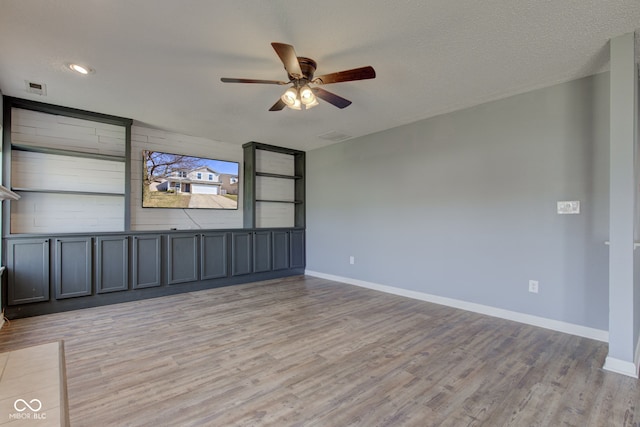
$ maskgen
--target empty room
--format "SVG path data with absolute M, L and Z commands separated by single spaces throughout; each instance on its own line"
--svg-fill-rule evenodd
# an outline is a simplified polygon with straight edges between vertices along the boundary
M 524 1 L 294 1 L 220 0 L 154 1 L 8 0 L 0 2 L 0 174 L 0 426 L 638 426 L 640 422 L 640 167 L 638 156 L 640 5 L 636 0 L 540 2 Z

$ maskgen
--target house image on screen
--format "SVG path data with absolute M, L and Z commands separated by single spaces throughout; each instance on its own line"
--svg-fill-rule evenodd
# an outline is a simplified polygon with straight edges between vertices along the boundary
M 193 170 L 178 169 L 171 172 L 171 176 L 156 186 L 157 191 L 174 191 L 178 193 L 197 194 L 224 195 L 229 191 L 223 188 L 223 183 L 218 172 L 208 167 L 201 167 Z
M 238 195 L 238 176 L 236 175 L 221 173 L 220 178 L 222 185 L 222 194 Z

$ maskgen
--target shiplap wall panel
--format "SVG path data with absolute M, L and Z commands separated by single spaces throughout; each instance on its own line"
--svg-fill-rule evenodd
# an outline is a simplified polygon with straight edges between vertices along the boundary
M 294 212 L 294 204 L 284 203 L 278 203 L 258 202 L 256 205 L 256 226 L 260 228 L 277 227 L 295 227 Z
M 124 162 L 77 157 L 64 156 L 41 153 L 19 151 L 13 150 L 12 155 L 11 182 L 13 188 L 21 188 L 47 190 L 59 190 L 115 193 L 124 194 L 125 189 Z
M 40 234 L 70 232 L 103 232 L 124 230 L 124 196 L 77 194 L 69 194 L 64 192 L 80 192 L 125 194 L 125 153 L 126 127 L 35 111 L 12 108 L 11 143 L 16 146 L 27 146 L 49 149 L 115 156 L 123 160 L 114 161 L 60 154 L 50 154 L 13 149 L 11 153 L 11 184 L 13 188 L 33 190 L 37 192 L 19 192 L 21 199 L 11 203 L 10 222 L 11 233 Z M 36 191 L 60 191 L 64 193 L 41 193 Z
M 295 226 L 294 204 L 260 202 L 256 204 L 256 227 L 291 227 Z M 295 180 L 287 179 L 257 176 L 256 181 L 256 199 L 290 201 L 295 201 Z M 295 167 L 294 156 L 286 154 L 262 150 L 256 150 L 256 171 L 291 176 L 295 174 Z
M 256 199 L 269 200 L 277 200 L 294 201 L 295 197 L 295 184 L 294 180 L 268 177 L 264 177 L 258 176 L 256 180 Z
M 242 174 L 243 152 L 241 145 L 222 142 L 204 138 L 190 136 L 134 125 L 132 129 L 131 154 L 131 173 L 132 177 L 131 188 L 131 224 L 132 230 L 160 230 L 173 228 L 182 229 L 193 229 L 242 228 L 242 194 L 238 197 L 238 210 L 189 209 L 142 208 L 143 150 L 150 150 L 238 162 L 240 167 L 239 174 L 239 188 L 242 193 Z
M 125 127 L 69 117 L 28 110 L 13 108 L 12 112 L 11 135 L 13 144 L 33 146 L 124 157 L 125 153 L 125 146 L 126 132 Z
M 124 224 L 124 198 L 116 196 L 93 196 L 66 194 L 28 193 L 22 192 L 20 200 L 11 204 L 11 233 L 15 234 L 24 233 L 61 233 L 122 231 Z
M 262 150 L 256 150 L 256 171 L 293 176 L 295 169 L 294 157 L 292 155 L 268 151 Z

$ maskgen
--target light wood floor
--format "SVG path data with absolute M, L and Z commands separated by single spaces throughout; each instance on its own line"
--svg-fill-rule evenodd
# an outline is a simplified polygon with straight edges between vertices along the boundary
M 264 426 L 465 426 L 476 425 L 499 426 L 636 426 L 640 419 L 640 392 L 639 381 L 601 370 L 607 351 L 607 344 L 498 319 L 320 279 L 300 277 L 243 285 L 12 321 L 0 331 L 0 352 L 58 339 L 65 340 L 70 420 L 72 426 Z

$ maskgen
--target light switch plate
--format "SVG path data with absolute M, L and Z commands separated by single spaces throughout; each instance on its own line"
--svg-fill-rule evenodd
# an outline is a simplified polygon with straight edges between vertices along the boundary
M 557 201 L 557 214 L 580 214 L 580 201 Z

